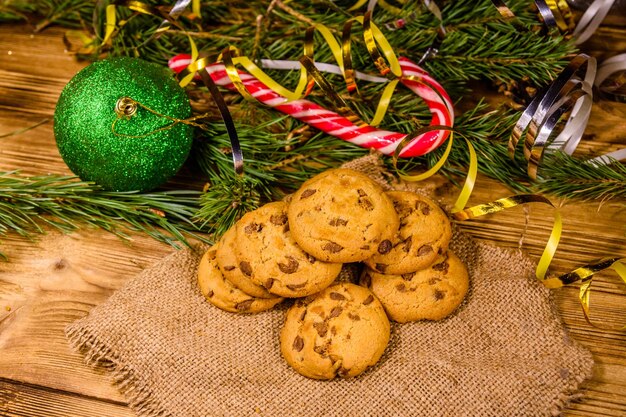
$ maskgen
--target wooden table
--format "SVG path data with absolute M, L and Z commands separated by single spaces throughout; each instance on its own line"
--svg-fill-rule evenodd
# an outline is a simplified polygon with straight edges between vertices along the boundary
M 33 243 L 11 235 L 0 243 L 10 258 L 10 263 L 0 263 L 0 416 L 95 416 L 120 417 L 134 415 L 106 372 L 85 366 L 82 356 L 70 350 L 64 335 L 64 327 L 103 302 L 128 279 L 173 249 L 143 236 L 135 235 L 130 245 L 104 232 L 86 228 L 67 236 L 52 231 Z M 56 101 L 64 85 L 85 64 L 64 53 L 63 30 L 54 27 L 35 35 L 29 27 L 0 25 L 0 135 L 33 125 L 45 118 L 48 122 L 23 134 L 0 139 L 0 171 L 19 169 L 26 174 L 70 174 L 55 146 L 51 119 Z M 582 399 L 569 405 L 564 414 L 568 416 L 626 416 L 626 332 L 597 330 L 585 321 L 577 300 L 577 286 L 553 291 L 556 305 L 572 337 L 592 351 L 596 362 L 593 378 L 582 385 Z M 626 257 L 626 202 L 583 203 L 554 200 L 563 204 L 564 231 L 554 264 L 555 271 L 566 272 L 588 261 L 607 255 Z M 553 211 L 535 204 L 530 209 L 514 209 L 508 213 L 464 223 L 463 229 L 474 236 L 507 247 L 521 247 L 537 260 L 552 226 Z M 595 107 L 580 152 L 605 152 L 626 145 L 626 106 L 600 102 Z M 608 276 L 597 283 L 593 298 L 594 318 L 609 325 L 626 324 L 626 288 L 617 284 L 617 278 Z M 599 56 L 609 48 L 626 53 L 626 31 L 604 28 L 590 45 L 597 48 Z M 470 204 L 490 201 L 512 193 L 494 181 L 480 176 Z M 457 191 L 442 179 L 429 182 L 444 200 L 451 201 Z

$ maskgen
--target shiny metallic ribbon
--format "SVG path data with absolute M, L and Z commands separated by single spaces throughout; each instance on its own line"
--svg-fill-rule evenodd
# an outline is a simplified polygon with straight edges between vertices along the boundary
M 610 10 L 615 0 L 595 0 L 582 15 L 572 35 L 576 38 L 575 44 L 581 44 L 590 38 L 592 34 L 596 31 Z
M 569 26 L 566 20 L 571 14 L 568 4 L 565 0 L 535 0 L 535 3 L 541 16 L 542 16 L 544 23 L 547 27 L 557 27 L 562 32 L 568 32 Z
M 622 53 L 609 58 L 603 61 L 599 66 L 597 75 L 594 84 L 603 95 L 602 97 L 605 98 L 616 99 L 620 101 L 626 102 L 626 53 Z
M 510 156 L 513 160 L 518 142 L 524 135 L 524 155 L 528 163 L 527 172 L 531 178 L 536 179 L 539 166 L 542 160 L 545 149 L 560 149 L 569 154 L 573 153 L 577 146 L 583 133 L 591 111 L 592 99 L 592 85 L 596 72 L 596 59 L 580 53 L 566 67 L 557 78 L 547 89 L 544 94 L 537 95 L 525 109 L 512 131 L 508 147 Z M 563 129 L 552 142 L 548 143 L 560 118 L 571 109 L 570 115 Z
M 574 38 L 577 45 L 583 43 L 589 39 L 598 28 L 609 12 L 615 1 L 616 0 L 594 0 L 587 8 L 576 25 L 573 25 L 573 14 L 566 0 L 535 0 L 536 5 L 545 25 L 549 28 L 556 28 L 562 33 L 566 34 L 571 33 Z M 514 15 L 511 10 L 507 7 L 503 0 L 491 0 L 503 17 L 510 18 Z
M 559 150 L 569 155 L 573 154 L 581 139 L 589 119 L 593 102 L 593 83 L 600 83 L 613 72 L 626 68 L 626 58 L 622 57 L 606 63 L 601 72 L 597 69 L 595 58 L 579 53 L 548 87 L 543 94 L 538 94 L 525 109 L 513 129 L 509 142 L 509 155 L 513 160 L 518 142 L 524 137 L 524 157 L 528 161 L 527 172 L 530 178 L 537 179 L 544 152 Z M 586 160 L 583 163 L 608 165 L 617 160 L 626 159 L 626 148 Z M 560 132 L 556 132 L 557 125 L 563 115 L 568 112 L 569 116 Z
M 612 328 L 592 322 L 590 318 L 590 298 L 592 290 L 592 276 L 603 271 L 614 270 L 626 285 L 626 258 L 605 258 L 595 261 L 562 275 L 547 275 L 548 268 L 556 251 L 562 231 L 562 220 L 559 212 L 555 211 L 554 223 L 548 241 L 536 268 L 536 278 L 546 287 L 552 289 L 580 282 L 579 298 L 584 316 L 588 323 L 593 326 L 605 330 L 616 330 L 621 331 L 626 330 L 626 325 L 618 328 Z M 479 217 L 488 214 L 495 213 L 521 205 L 531 203 L 543 203 L 555 207 L 547 198 L 534 194 L 522 194 L 499 199 L 493 202 L 481 204 L 459 211 L 452 211 L 452 218 L 458 221 L 463 221 Z

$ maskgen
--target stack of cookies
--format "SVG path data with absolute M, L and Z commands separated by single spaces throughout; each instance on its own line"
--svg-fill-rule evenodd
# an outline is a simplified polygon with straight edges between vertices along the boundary
M 347 169 L 333 169 L 311 178 L 287 201 L 272 202 L 244 215 L 219 241 L 204 254 L 199 267 L 198 278 L 201 291 L 210 302 L 223 310 L 242 313 L 253 313 L 270 309 L 286 298 L 298 298 L 287 313 L 280 337 L 281 352 L 288 363 L 301 374 L 316 379 L 356 376 L 378 361 L 388 344 L 390 333 L 389 319 L 402 323 L 421 319 L 439 320 L 453 312 L 465 297 L 469 281 L 467 270 L 458 257 L 447 249 L 452 235 L 449 219 L 434 201 L 414 193 L 396 191 L 386 192 L 366 175 Z M 358 263 L 365 265 L 358 284 L 336 281 L 344 263 Z

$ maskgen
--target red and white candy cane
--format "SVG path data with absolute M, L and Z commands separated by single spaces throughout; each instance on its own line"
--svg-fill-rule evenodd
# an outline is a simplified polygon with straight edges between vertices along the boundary
M 379 129 L 368 125 L 358 126 L 346 118 L 317 104 L 305 99 L 289 101 L 253 76 L 243 71 L 239 71 L 242 82 L 251 95 L 264 104 L 291 116 L 333 136 L 364 147 L 376 149 L 385 154 L 389 155 L 393 153 L 400 143 L 408 135 Z M 406 58 L 400 56 L 399 60 L 403 76 L 400 81 L 426 102 L 432 114 L 431 126 L 441 125 L 452 127 L 454 118 L 453 106 L 448 95 L 442 86 L 424 70 Z M 440 146 L 448 138 L 449 130 L 434 130 L 422 134 L 404 146 L 400 153 L 402 157 L 420 156 L 428 153 Z M 217 85 L 236 91 L 235 87 L 227 74 L 223 64 L 215 63 L 204 68 Z M 169 60 L 169 67 L 178 73 L 185 69 L 192 62 L 189 55 L 181 54 Z M 422 79 L 424 83 L 405 78 L 407 75 Z

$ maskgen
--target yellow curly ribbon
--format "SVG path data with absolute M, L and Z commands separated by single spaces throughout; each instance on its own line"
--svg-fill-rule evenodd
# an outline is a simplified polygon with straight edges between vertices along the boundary
M 115 4 L 109 4 L 106 8 L 106 26 L 105 35 L 102 43 L 105 44 L 109 42 L 116 27 L 116 8 Z
M 388 109 L 393 94 L 402 74 L 401 66 L 393 49 L 382 32 L 378 28 L 371 20 L 371 12 L 368 12 L 363 16 L 354 19 L 363 25 L 363 34 L 367 50 L 382 76 L 386 76 L 392 80 L 385 86 L 378 103 L 374 117 L 369 123 L 373 126 L 378 126 L 382 121 Z M 387 66 L 379 51 L 377 44 L 381 47 L 383 54 L 389 62 L 390 66 Z
M 376 43 L 378 42 L 384 50 L 383 54 L 393 60 L 395 73 L 393 74 L 392 79 L 385 87 L 379 99 L 374 116 L 368 123 L 372 126 L 378 126 L 382 121 L 390 104 L 393 94 L 402 74 L 401 68 L 393 50 L 382 33 L 371 21 L 371 16 L 369 12 L 365 16 L 349 19 L 344 25 L 342 36 L 343 75 L 349 94 L 360 96 L 357 86 L 351 59 L 351 30 L 354 22 L 360 22 L 363 26 L 364 34 L 363 34 L 367 49 L 381 74 L 386 75 L 389 71 L 380 54 Z
M 524 204 L 536 202 L 547 204 L 554 208 L 556 208 L 550 200 L 540 195 L 534 194 L 521 194 L 499 199 L 489 203 L 485 203 L 477 205 L 458 211 L 453 211 L 452 216 L 455 220 L 462 221 L 497 212 Z M 553 227 L 548 241 L 536 268 L 536 276 L 538 280 L 545 281 L 547 271 L 556 251 L 562 232 L 562 218 L 558 210 L 555 211 Z
M 380 73 L 385 76 L 390 72 L 394 75 L 388 75 L 391 79 L 402 76 L 402 70 L 396 54 L 384 35 L 380 30 L 371 20 L 371 12 L 367 11 L 363 17 L 354 18 L 363 25 L 364 31 L 364 38 L 366 45 L 368 51 Z M 377 43 L 381 46 L 383 54 L 389 62 L 389 67 L 385 62 L 380 53 Z
M 392 162 L 398 176 L 403 180 L 410 182 L 416 182 L 424 180 L 430 177 L 439 171 L 445 163 L 452 149 L 454 130 L 448 126 L 438 125 L 427 126 L 417 130 L 408 135 L 403 139 L 395 150 L 392 158 Z M 446 130 L 451 132 L 448 141 L 447 145 L 442 156 L 431 168 L 424 172 L 419 174 L 413 175 L 402 174 L 397 166 L 400 154 L 407 145 L 416 138 L 428 132 L 438 130 Z
M 192 0 L 192 13 L 199 18 L 201 18 L 201 5 L 200 0 Z
M 393 155 L 392 162 L 398 176 L 403 180 L 411 182 L 415 182 L 424 180 L 430 177 L 439 171 L 443 166 L 447 160 L 452 148 L 455 134 L 460 135 L 465 141 L 469 151 L 469 163 L 468 170 L 463 187 L 456 200 L 453 207 L 453 212 L 457 212 L 463 210 L 469 199 L 474 187 L 478 172 L 478 161 L 476 152 L 470 140 L 462 134 L 458 132 L 453 128 L 448 126 L 437 126 L 436 125 L 422 128 L 408 135 L 400 142 Z M 422 173 L 414 175 L 409 175 L 401 173 L 397 165 L 400 153 L 412 141 L 426 132 L 444 130 L 450 132 L 447 145 L 440 159 L 429 169 Z
M 562 281 L 573 279 L 581 281 L 579 293 L 579 298 L 586 321 L 593 326 L 605 330 L 616 330 L 621 331 L 626 330 L 626 325 L 616 328 L 611 328 L 607 326 L 599 325 L 591 321 L 590 316 L 590 305 L 591 287 L 593 279 L 593 275 L 601 271 L 609 269 L 613 269 L 626 285 L 626 258 L 605 258 L 598 261 L 581 267 L 561 277 Z
M 350 19 L 344 24 L 342 32 L 342 47 L 343 74 L 348 92 L 351 96 L 361 97 L 356 81 L 356 72 L 353 68 L 351 54 L 351 31 L 354 20 Z
M 609 269 L 614 270 L 626 285 L 626 258 L 605 258 L 578 268 L 568 273 L 559 276 L 553 275 L 547 276 L 547 270 L 553 259 L 562 233 L 562 219 L 559 210 L 555 211 L 553 227 L 541 257 L 537 265 L 535 274 L 537 278 L 546 288 L 553 289 L 566 285 L 580 282 L 579 299 L 585 318 L 590 325 L 605 330 L 610 329 L 592 322 L 590 318 L 590 297 L 592 289 L 592 278 L 595 273 Z M 534 194 L 522 194 L 509 197 L 502 198 L 492 202 L 477 205 L 458 211 L 453 210 L 452 217 L 458 221 L 462 221 L 501 211 L 524 204 L 537 202 L 547 204 L 554 207 L 551 201 L 542 196 Z M 626 330 L 626 325 L 617 329 L 609 330 Z

